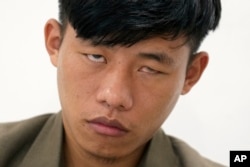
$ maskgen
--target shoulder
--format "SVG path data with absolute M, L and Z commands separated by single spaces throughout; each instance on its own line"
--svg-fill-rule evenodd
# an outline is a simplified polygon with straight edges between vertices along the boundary
M 30 136 L 40 130 L 44 124 L 53 114 L 45 114 L 47 115 L 43 115 L 35 117 L 29 119 L 16 122 L 6 123 L 0 123 L 0 143 L 1 145 L 3 141 L 9 142 L 10 141 L 6 139 L 13 139 L 12 137 L 16 138 L 19 137 L 24 138 L 22 137 L 29 136 Z
M 223 167 L 223 166 L 219 164 L 207 159 L 202 156 L 195 150 L 187 144 L 181 140 L 171 136 L 165 134 L 163 130 L 160 129 L 153 137 L 150 141 L 146 150 L 142 158 L 142 160 L 140 164 L 140 167 L 152 167 L 150 166 L 158 167 L 165 166 L 186 167 Z
M 22 159 L 21 157 L 25 155 L 26 152 L 37 136 L 42 128 L 51 117 L 54 117 L 55 114 L 47 114 L 25 120 L 16 122 L 8 123 L 0 123 L 0 155 L 1 159 L 0 164 L 6 162 L 13 160 L 11 159 L 16 159 L 17 162 L 19 160 L 17 159 Z
M 171 136 L 168 136 L 172 144 L 172 146 L 175 152 L 179 158 L 181 162 L 182 165 L 186 167 L 193 167 L 197 166 L 202 167 L 224 167 L 223 165 L 219 164 L 208 159 L 202 156 L 193 148 L 183 141 L 175 137 Z

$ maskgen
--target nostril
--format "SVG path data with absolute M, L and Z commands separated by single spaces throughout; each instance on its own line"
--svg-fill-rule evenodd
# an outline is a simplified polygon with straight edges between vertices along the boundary
M 102 105 L 107 108 L 111 111 L 113 110 L 122 111 L 126 111 L 130 109 L 132 105 L 130 104 L 125 104 L 123 105 L 122 103 L 111 101 L 97 101 Z
M 125 106 L 121 105 L 117 107 L 117 110 L 120 111 L 124 111 L 128 110 Z
M 133 101 L 131 96 L 126 95 L 123 93 L 122 92 L 118 94 L 117 93 L 113 93 L 110 91 L 101 91 L 103 92 L 99 92 L 97 96 L 97 102 L 101 104 L 105 107 L 109 109 L 110 110 L 115 110 L 113 109 L 120 111 L 124 111 L 129 110 L 132 106 L 132 101 Z

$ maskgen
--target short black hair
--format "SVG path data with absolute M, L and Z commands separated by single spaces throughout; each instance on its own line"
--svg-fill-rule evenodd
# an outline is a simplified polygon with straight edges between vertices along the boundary
M 190 44 L 192 54 L 197 51 L 201 43 L 210 30 L 215 30 L 218 25 L 221 15 L 221 4 L 220 0 L 59 0 L 59 19 L 62 25 L 63 32 L 66 28 L 68 22 L 76 30 L 77 36 L 92 41 L 94 45 L 108 45 L 112 46 L 117 45 L 123 45 L 130 46 L 142 40 L 157 36 L 160 36 L 168 40 L 173 40 L 180 36 L 184 36 Z

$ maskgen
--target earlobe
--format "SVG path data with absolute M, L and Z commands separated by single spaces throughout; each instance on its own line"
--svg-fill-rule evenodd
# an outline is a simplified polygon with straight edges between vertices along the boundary
M 56 20 L 52 19 L 50 19 L 46 24 L 44 30 L 45 44 L 47 51 L 50 56 L 51 63 L 55 66 L 57 66 L 59 50 L 61 42 L 61 34 L 60 29 L 61 29 L 60 25 Z
M 183 95 L 189 92 L 194 85 L 198 82 L 204 71 L 208 63 L 209 58 L 207 53 L 205 52 L 201 52 L 196 54 L 194 59 L 190 64 L 188 67 L 185 80 L 184 86 L 182 91 L 182 95 Z

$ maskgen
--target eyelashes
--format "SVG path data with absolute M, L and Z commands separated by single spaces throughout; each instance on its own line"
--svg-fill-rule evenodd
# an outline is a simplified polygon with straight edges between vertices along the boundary
M 84 54 L 89 60 L 94 62 L 97 63 L 107 63 L 107 61 L 104 56 L 96 54 Z
M 90 61 L 94 63 L 100 63 L 107 64 L 107 59 L 103 56 L 99 54 L 90 54 L 84 53 L 83 55 Z M 156 74 L 154 75 L 158 74 L 162 74 L 165 73 L 161 71 L 149 66 L 142 66 L 137 70 L 140 72 L 144 72 L 144 73 L 153 75 Z

